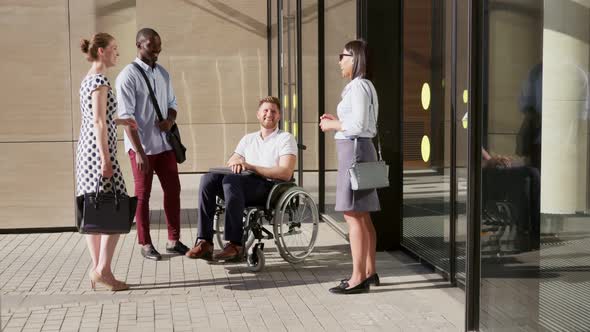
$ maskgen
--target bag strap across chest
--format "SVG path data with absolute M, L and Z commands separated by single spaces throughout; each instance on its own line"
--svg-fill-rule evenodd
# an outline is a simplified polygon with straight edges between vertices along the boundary
M 365 89 L 365 86 L 368 86 L 368 93 L 370 97 L 369 113 L 373 115 L 373 119 L 375 123 L 376 129 L 376 135 L 378 143 L 378 160 L 381 161 L 383 160 L 382 156 L 382 152 L 379 134 L 378 126 L 377 122 L 377 118 L 375 114 L 374 98 L 373 89 L 367 84 L 363 82 L 362 83 L 363 89 Z M 357 145 L 358 137 L 354 139 L 354 152 L 355 160 L 357 157 Z
M 149 80 L 145 72 L 138 63 L 134 62 L 131 63 L 138 69 L 145 81 L 147 85 L 149 92 L 150 98 L 154 106 L 154 108 L 158 117 L 159 121 L 163 121 L 164 120 L 158 103 L 156 97 Z

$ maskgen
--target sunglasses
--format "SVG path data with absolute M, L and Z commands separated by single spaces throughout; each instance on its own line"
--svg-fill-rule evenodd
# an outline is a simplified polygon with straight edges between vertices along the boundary
M 343 57 L 348 56 L 352 57 L 354 55 L 350 54 L 342 53 L 340 54 L 339 55 L 339 61 L 342 61 Z

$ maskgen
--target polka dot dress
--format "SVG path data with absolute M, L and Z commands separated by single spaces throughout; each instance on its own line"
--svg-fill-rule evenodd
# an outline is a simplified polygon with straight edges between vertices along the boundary
M 100 74 L 96 74 L 85 77 L 81 84 L 80 90 L 81 120 L 81 124 L 80 135 L 77 147 L 76 164 L 76 196 L 82 195 L 86 193 L 95 192 L 99 176 L 102 180 L 100 185 L 101 191 L 109 192 L 113 190 L 113 186 L 110 180 L 102 179 L 101 172 L 101 159 L 99 149 L 97 145 L 93 121 L 92 96 L 92 92 L 103 85 L 109 88 L 107 100 L 107 115 L 106 119 L 108 138 L 108 146 L 113 169 L 114 173 L 113 178 L 117 193 L 126 193 L 126 189 L 121 170 L 116 158 L 117 152 L 117 136 L 114 116 L 117 111 L 117 101 L 112 91 L 110 83 L 104 75 Z

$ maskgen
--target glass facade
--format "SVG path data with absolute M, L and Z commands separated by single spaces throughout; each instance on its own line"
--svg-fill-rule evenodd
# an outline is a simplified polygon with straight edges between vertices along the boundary
M 481 190 L 482 203 L 481 226 L 481 296 L 480 323 L 483 331 L 588 331 L 590 327 L 590 270 L 588 266 L 590 225 L 589 204 L 589 156 L 590 138 L 588 132 L 589 91 L 588 78 L 590 55 L 590 3 L 586 1 L 489 1 L 484 32 L 487 46 L 484 54 L 488 75 L 484 77 L 484 102 L 487 107 L 483 108 Z
M 449 199 L 450 187 L 450 157 L 449 150 L 451 129 L 449 125 L 451 108 L 449 103 L 445 103 L 451 90 L 446 77 L 445 69 L 450 69 L 450 44 L 446 43 L 446 32 L 450 21 L 445 10 L 446 2 L 422 0 L 420 1 L 405 1 L 403 8 L 403 54 L 402 135 L 403 167 L 403 231 L 402 244 L 406 247 L 444 271 L 449 271 L 450 261 L 450 203 Z
M 462 287 L 469 276 L 474 279 L 479 292 L 476 302 L 477 324 L 482 331 L 590 331 L 590 321 L 587 316 L 590 301 L 587 238 L 590 230 L 589 129 L 590 3 L 581 1 L 479 1 L 483 11 L 470 13 L 469 3 L 462 1 L 425 1 L 403 1 L 402 104 L 403 198 L 402 245 Z M 468 187 L 468 170 L 475 157 L 468 155 L 469 135 L 479 135 L 482 144 L 476 158 L 481 158 L 480 183 Z M 477 260 L 476 275 L 466 275 L 467 244 L 478 242 L 477 255 L 467 259 Z M 482 59 L 473 59 L 471 40 L 481 41 Z M 469 112 L 478 112 L 480 124 L 475 132 L 470 126 Z M 473 62 L 481 72 L 480 81 L 469 82 Z M 481 99 L 471 111 L 469 107 L 474 89 L 478 89 Z M 479 196 L 480 209 L 472 210 L 469 204 L 471 196 Z M 482 22 L 482 31 L 471 31 L 473 19 Z M 470 211 L 480 211 L 478 216 L 468 217 Z M 479 222 L 478 228 L 468 227 L 468 223 Z M 478 233 L 468 234 L 468 229 L 475 229 Z M 474 292 L 467 287 L 467 295 Z
M 402 109 L 403 201 L 402 245 L 446 274 L 452 274 L 460 280 L 464 279 L 464 268 L 466 232 L 467 130 L 468 72 L 469 47 L 468 38 L 468 20 L 467 3 L 459 1 L 437 1 L 424 0 L 403 2 L 403 90 Z
M 267 2 L 270 6 L 270 52 L 268 69 L 270 73 L 269 94 L 279 96 L 282 103 L 282 117 L 281 126 L 283 130 L 291 132 L 305 149 L 299 150 L 298 161 L 294 178 L 299 183 L 305 185 L 314 198 L 318 201 L 318 135 L 317 131 L 318 105 L 317 89 L 318 75 L 317 67 L 318 57 L 317 46 L 318 42 L 318 23 L 317 16 L 318 6 L 316 0 L 301 1 L 302 10 L 298 11 L 296 0 L 272 0 Z M 298 32 L 298 20 L 302 21 Z
M 455 64 L 453 72 L 454 91 L 452 93 L 453 99 L 452 104 L 454 109 L 453 116 L 454 136 L 450 146 L 451 153 L 454 157 L 454 182 L 452 183 L 451 196 L 454 195 L 455 201 L 453 205 L 455 218 L 455 248 L 452 252 L 455 257 L 456 267 L 454 271 L 456 279 L 461 285 L 465 283 L 465 267 L 467 232 L 467 185 L 468 145 L 468 122 L 469 82 L 469 56 L 470 52 L 469 35 L 469 21 L 468 2 L 462 1 L 453 1 L 454 22 L 454 33 L 452 33 Z

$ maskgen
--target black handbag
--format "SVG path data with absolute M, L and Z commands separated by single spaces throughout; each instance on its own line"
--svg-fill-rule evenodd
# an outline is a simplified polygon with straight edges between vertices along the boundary
M 117 194 L 113 178 L 110 179 L 113 190 L 112 192 L 101 192 L 100 187 L 102 176 L 99 175 L 95 192 L 85 194 L 76 197 L 76 226 L 79 232 L 83 234 L 120 234 L 129 233 L 133 222 L 137 205 L 137 197 L 130 197 L 125 194 Z
M 178 128 L 176 124 L 173 124 L 170 130 L 166 132 L 166 136 L 169 143 L 173 149 L 176 159 L 177 163 L 182 164 L 186 159 L 186 148 L 182 143 L 180 133 Z M 146 74 L 139 64 L 133 62 L 132 64 L 137 68 L 143 77 L 147 85 L 152 103 L 153 103 L 156 113 L 160 122 L 164 120 L 160 110 L 159 105 L 156 98 L 148 78 Z

